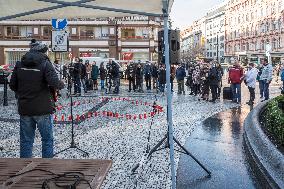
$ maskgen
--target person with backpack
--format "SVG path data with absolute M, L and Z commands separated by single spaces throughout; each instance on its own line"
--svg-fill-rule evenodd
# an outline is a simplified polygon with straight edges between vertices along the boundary
M 239 61 L 237 60 L 236 59 L 234 66 L 229 69 L 229 74 L 228 83 L 231 84 L 231 88 L 233 96 L 233 102 L 240 104 L 241 102 L 241 84 L 243 79 L 244 73 L 243 74 L 243 69 L 240 65 Z
M 42 146 L 42 158 L 52 158 L 53 156 L 54 141 L 53 134 L 53 124 L 52 115 L 54 112 L 55 104 L 50 88 L 54 90 L 59 90 L 64 88 L 64 83 L 60 81 L 52 64 L 46 54 L 48 47 L 45 45 L 33 39 L 30 44 L 30 51 L 23 56 L 20 62 L 17 62 L 13 70 L 9 85 L 11 90 L 15 92 L 18 104 L 18 112 L 20 115 L 20 158 L 31 158 L 36 129 L 37 127 L 41 136 Z

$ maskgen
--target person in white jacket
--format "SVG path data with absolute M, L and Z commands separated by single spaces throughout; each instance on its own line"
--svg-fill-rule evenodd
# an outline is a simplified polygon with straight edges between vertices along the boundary
M 244 78 L 245 76 L 245 82 L 248 87 L 250 95 L 250 99 L 249 102 L 247 102 L 248 105 L 252 105 L 254 104 L 255 96 L 256 80 L 258 73 L 258 69 L 256 68 L 255 67 L 254 63 L 250 63 L 249 65 L 249 69 L 245 75 Z

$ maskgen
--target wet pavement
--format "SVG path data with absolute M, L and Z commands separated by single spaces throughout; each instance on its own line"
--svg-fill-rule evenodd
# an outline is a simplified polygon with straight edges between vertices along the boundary
M 203 165 L 212 172 L 211 178 L 208 178 L 206 172 L 192 159 L 188 156 L 184 155 L 181 156 L 178 168 L 177 177 L 177 189 L 195 189 L 222 188 L 235 189 L 243 188 L 247 189 L 256 188 L 260 188 L 257 183 L 249 167 L 247 159 L 243 148 L 243 122 L 250 110 L 248 106 L 243 105 L 243 107 L 235 108 L 218 114 L 206 120 L 201 124 L 195 128 L 195 130 L 187 141 L 185 146 L 196 158 L 200 160 Z

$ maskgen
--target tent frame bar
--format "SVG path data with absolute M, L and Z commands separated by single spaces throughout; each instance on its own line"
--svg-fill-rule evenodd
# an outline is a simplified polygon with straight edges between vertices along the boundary
M 95 0 L 79 0 L 75 2 L 67 2 L 59 0 L 36 0 L 39 1 L 51 3 L 57 3 L 58 5 L 53 6 L 49 7 L 21 13 L 13 15 L 6 16 L 4 17 L 0 17 L 0 21 L 2 21 L 16 18 L 30 15 L 44 12 L 53 10 L 67 7 L 72 6 L 84 8 L 97 10 L 101 10 L 113 12 L 117 12 L 130 14 L 147 16 L 158 17 L 164 17 L 162 16 L 164 15 L 151 13 L 136 11 L 122 9 L 110 8 L 111 7 L 96 6 L 83 4 L 86 3 L 91 2 Z

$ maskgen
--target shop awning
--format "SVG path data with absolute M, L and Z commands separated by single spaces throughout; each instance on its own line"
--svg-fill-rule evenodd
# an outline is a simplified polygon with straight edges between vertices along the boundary
M 0 0 L 0 5 L 1 9 L 0 14 L 0 21 L 7 20 L 45 20 L 55 18 L 85 18 L 120 17 L 132 15 L 157 16 L 162 16 L 163 12 L 163 0 L 7 0 Z M 169 7 L 168 11 L 169 13 L 174 0 L 169 0 Z

